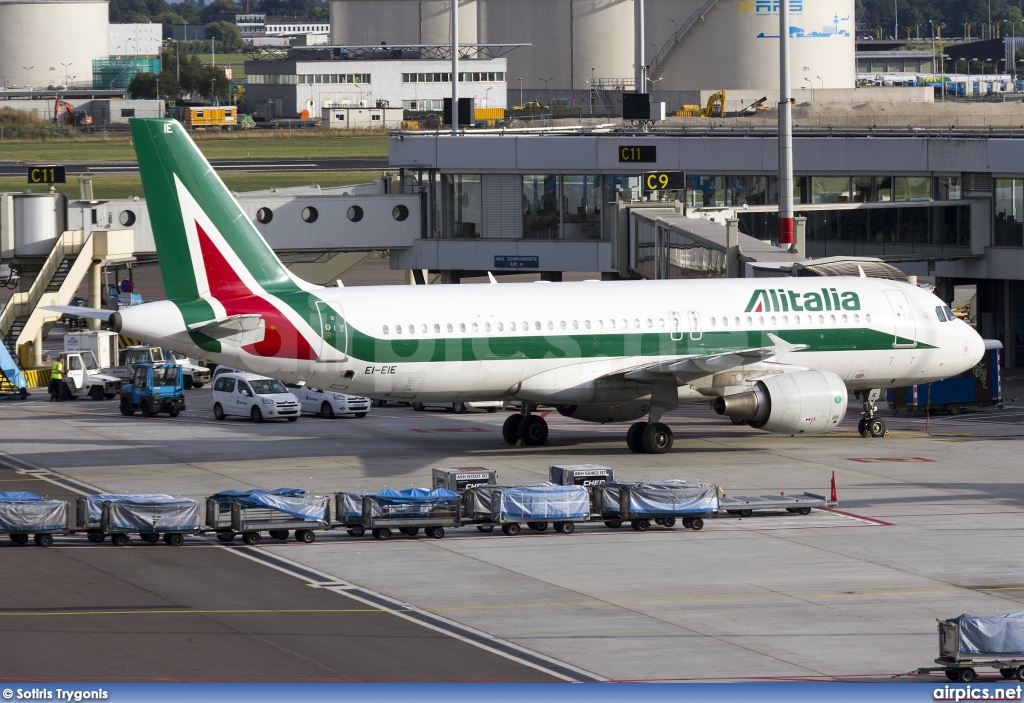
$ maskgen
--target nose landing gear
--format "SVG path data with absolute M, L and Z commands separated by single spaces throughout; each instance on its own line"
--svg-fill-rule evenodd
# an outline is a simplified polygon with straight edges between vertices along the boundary
M 861 437 L 871 436 L 876 438 L 889 436 L 886 427 L 885 421 L 875 416 L 877 410 L 875 402 L 880 396 L 882 389 L 872 389 L 868 391 L 857 391 L 854 396 L 863 403 L 863 416 L 858 423 L 858 431 Z

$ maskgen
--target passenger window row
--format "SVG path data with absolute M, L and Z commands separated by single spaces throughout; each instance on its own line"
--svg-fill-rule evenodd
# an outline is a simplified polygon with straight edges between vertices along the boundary
M 383 335 L 405 336 L 434 334 L 512 332 L 603 330 L 664 330 L 668 324 L 665 317 L 639 319 L 614 318 L 591 320 L 529 321 L 518 322 L 448 323 L 393 325 L 382 325 Z M 779 315 L 713 316 L 709 318 L 710 328 L 766 328 L 773 329 L 781 327 L 847 324 L 861 324 L 861 313 L 831 313 L 833 314 Z M 673 333 L 682 331 L 680 318 L 673 318 L 671 324 Z M 870 324 L 873 320 L 870 312 L 863 315 L 864 323 Z M 691 320 L 692 331 L 698 331 L 701 327 Z M 952 319 L 952 312 L 947 312 Z

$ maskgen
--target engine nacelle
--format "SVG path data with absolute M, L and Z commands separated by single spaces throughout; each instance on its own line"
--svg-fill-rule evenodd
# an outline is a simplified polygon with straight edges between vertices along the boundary
M 750 391 L 716 398 L 712 405 L 717 413 L 738 420 L 746 421 L 753 427 L 783 434 L 821 433 L 835 428 L 842 422 L 847 408 L 848 391 L 842 379 L 832 372 L 815 370 L 780 374 L 760 379 Z
M 598 423 L 623 422 L 635 420 L 648 414 L 650 410 L 650 402 L 635 402 L 637 403 L 563 405 L 555 406 L 560 415 L 583 421 Z

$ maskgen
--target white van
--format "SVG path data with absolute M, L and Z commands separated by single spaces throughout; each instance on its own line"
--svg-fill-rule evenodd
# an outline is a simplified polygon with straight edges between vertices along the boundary
M 221 420 L 228 416 L 248 416 L 255 422 L 259 423 L 267 419 L 285 418 L 290 422 L 297 421 L 301 412 L 298 399 L 290 393 L 280 381 L 247 372 L 225 372 L 217 374 L 212 393 L 212 407 L 215 418 Z

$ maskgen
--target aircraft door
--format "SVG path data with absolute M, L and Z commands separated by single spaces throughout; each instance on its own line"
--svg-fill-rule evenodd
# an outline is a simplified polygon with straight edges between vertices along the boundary
M 682 319 L 679 313 L 675 311 L 671 311 L 669 314 L 670 334 L 671 341 L 682 341 L 684 331 L 682 324 Z
M 316 304 L 319 320 L 319 332 L 320 342 L 318 352 L 318 363 L 329 363 L 347 360 L 347 326 L 343 315 L 338 305 L 318 300 Z
M 916 335 L 916 323 L 912 309 L 904 293 L 897 290 L 886 290 L 885 294 L 892 310 L 894 321 L 894 337 L 893 348 L 912 348 L 917 346 Z
M 695 341 L 702 339 L 702 328 L 699 313 L 695 311 L 687 311 L 688 320 L 689 336 L 690 340 Z

